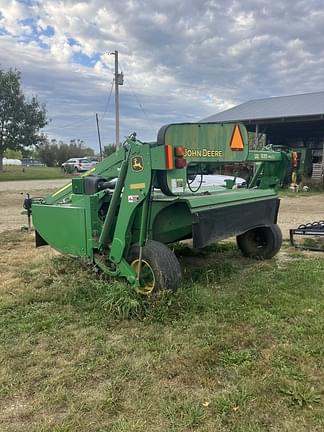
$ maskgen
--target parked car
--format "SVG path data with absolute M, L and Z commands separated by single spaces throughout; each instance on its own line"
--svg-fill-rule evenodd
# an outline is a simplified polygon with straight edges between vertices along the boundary
M 99 158 L 96 156 L 89 156 L 85 158 L 87 158 L 87 159 L 95 164 L 99 163 Z
M 82 172 L 87 171 L 93 167 L 96 163 L 91 161 L 86 158 L 71 158 L 66 161 L 66 162 L 62 163 L 61 168 L 66 172 L 72 172 L 70 171 L 78 172 Z

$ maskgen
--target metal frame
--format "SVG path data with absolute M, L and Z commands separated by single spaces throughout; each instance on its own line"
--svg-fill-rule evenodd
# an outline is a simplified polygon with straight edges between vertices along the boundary
M 291 245 L 296 248 L 309 250 L 316 251 L 323 251 L 324 253 L 324 248 L 318 248 L 310 246 L 306 246 L 300 245 L 295 242 L 294 236 L 309 236 L 307 237 L 313 236 L 324 237 L 324 220 L 320 221 L 316 221 L 311 223 L 303 224 L 299 225 L 299 227 L 295 229 L 290 229 L 290 239 Z
M 99 163 L 94 168 L 44 199 L 33 203 L 32 207 L 33 223 L 37 232 L 38 245 L 47 243 L 61 252 L 90 258 L 104 271 L 113 276 L 124 276 L 135 288 L 140 286 L 140 264 L 136 272 L 127 260 L 129 250 L 135 243 L 139 244 L 139 263 L 142 259 L 142 249 L 148 239 L 169 243 L 194 236 L 203 236 L 211 241 L 218 239 L 241 234 L 254 227 L 276 223 L 279 200 L 276 191 L 280 184 L 289 160 L 285 153 L 269 150 L 249 151 L 246 128 L 242 125 L 204 124 L 173 124 L 163 129 L 162 140 L 155 143 L 144 143 L 138 140 L 134 134 L 127 138 L 123 146 L 113 154 Z M 177 170 L 175 162 L 170 169 L 167 163 L 166 148 L 170 149 L 176 163 L 176 147 L 189 149 L 187 162 L 215 166 L 220 163 L 249 161 L 257 163 L 259 167 L 248 189 L 234 190 L 230 187 L 191 193 L 186 188 L 187 166 Z M 104 189 L 87 193 L 87 177 L 93 175 L 107 183 Z M 231 138 L 235 127 L 239 127 L 244 143 L 242 151 L 231 151 Z M 153 193 L 154 185 L 162 172 L 165 176 L 165 180 L 171 196 Z M 205 216 L 208 211 L 215 212 L 210 223 L 201 224 L 200 230 L 193 226 L 199 218 Z M 239 217 L 246 205 L 252 212 L 248 218 Z M 108 207 L 102 221 L 98 215 L 103 203 Z M 267 213 L 266 219 L 263 211 L 253 212 L 259 206 L 266 208 L 273 206 Z M 236 218 L 235 228 L 227 222 L 229 214 Z M 109 181 L 114 178 L 118 178 L 113 192 L 109 187 Z

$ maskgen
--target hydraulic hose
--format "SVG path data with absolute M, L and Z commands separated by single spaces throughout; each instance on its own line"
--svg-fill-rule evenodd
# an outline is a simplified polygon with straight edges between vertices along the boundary
M 190 183 L 188 176 L 187 179 L 187 185 L 189 189 L 192 193 L 197 193 L 200 189 L 202 185 L 203 181 L 203 177 L 202 166 L 203 165 L 199 164 L 200 169 L 200 173 L 197 172 L 193 180 Z M 200 175 L 200 182 L 197 188 L 195 189 L 191 188 L 191 184 L 193 183 L 197 175 Z

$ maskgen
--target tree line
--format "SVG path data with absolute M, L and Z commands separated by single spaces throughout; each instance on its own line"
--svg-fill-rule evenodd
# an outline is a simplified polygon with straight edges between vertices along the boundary
M 94 156 L 94 150 L 84 145 L 83 141 L 79 140 L 71 140 L 69 144 L 54 139 L 50 141 L 46 141 L 39 145 L 37 149 L 36 148 L 30 156 L 39 159 L 43 163 L 50 167 L 59 166 L 70 158 L 79 158 L 89 156 Z
M 71 158 L 79 158 L 89 156 L 94 156 L 95 151 L 91 148 L 85 146 L 83 141 L 79 140 L 70 140 L 69 144 L 53 139 L 51 140 L 46 140 L 36 147 L 26 148 L 19 150 L 6 149 L 4 152 L 4 157 L 11 159 L 18 159 L 20 160 L 24 158 L 38 160 L 50 167 L 60 166 L 62 163 Z

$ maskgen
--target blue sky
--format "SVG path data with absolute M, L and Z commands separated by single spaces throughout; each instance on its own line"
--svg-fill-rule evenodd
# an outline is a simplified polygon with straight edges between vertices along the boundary
M 324 62 L 323 48 L 324 4 L 321 0 L 273 2 L 261 0 L 236 1 L 198 0 L 159 1 L 155 0 L 94 0 L 90 1 L 58 0 L 0 0 L 0 64 L 2 69 L 16 68 L 22 72 L 23 87 L 27 95 L 38 95 L 40 101 L 46 103 L 51 122 L 45 130 L 49 137 L 67 141 L 78 137 L 94 148 L 97 144 L 95 113 L 99 113 L 104 144 L 114 142 L 114 97 L 107 108 L 113 75 L 114 58 L 106 53 L 119 49 L 121 67 L 125 76 L 125 85 L 121 87 L 121 137 L 135 131 L 142 140 L 154 140 L 159 127 L 166 123 L 182 121 L 195 121 L 250 99 L 323 90 Z

